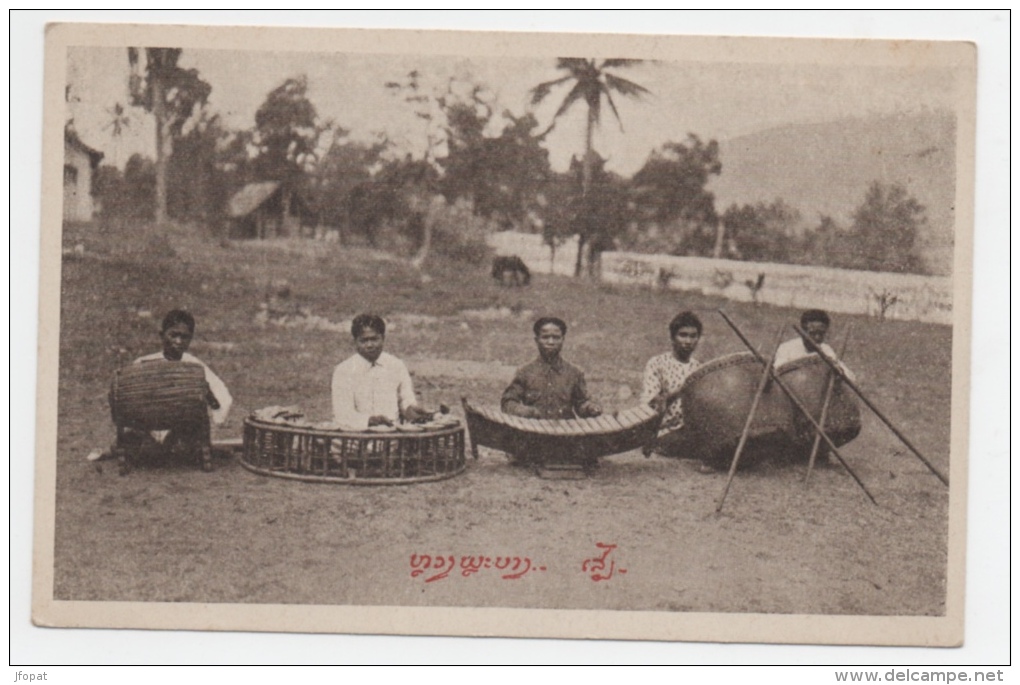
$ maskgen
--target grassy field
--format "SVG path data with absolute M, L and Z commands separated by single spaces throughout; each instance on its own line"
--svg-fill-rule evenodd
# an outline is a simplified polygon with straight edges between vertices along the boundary
M 216 369 L 236 398 L 231 417 L 215 438 L 237 437 L 246 414 L 265 405 L 298 404 L 313 418 L 328 418 L 331 368 L 353 352 L 343 323 L 362 310 L 377 311 L 390 321 L 387 350 L 407 360 L 424 404 L 495 403 L 515 367 L 533 358 L 532 317 L 547 313 L 562 316 L 570 325 L 564 356 L 585 370 L 593 393 L 609 411 L 635 404 L 645 361 L 668 348 L 667 322 L 680 308 L 699 311 L 706 326 L 697 357 L 703 361 L 744 348 L 714 311 L 723 305 L 750 338 L 763 347 L 795 319 L 796 311 L 731 303 L 702 296 L 599 287 L 588 282 L 538 275 L 528 289 L 501 288 L 488 277 L 486 265 L 433 260 L 426 283 L 407 263 L 377 252 L 313 242 L 221 243 L 181 229 L 157 238 L 99 225 L 67 229 L 64 245 L 84 244 L 84 253 L 65 256 L 62 273 L 55 569 L 56 599 L 96 600 L 526 607 L 882 615 L 939 615 L 945 612 L 948 491 L 874 419 L 865 414 L 862 434 L 844 452 L 881 505 L 871 505 L 842 468 L 821 469 L 805 487 L 802 467 L 764 465 L 739 474 L 721 515 L 713 512 L 725 475 L 700 474 L 692 462 L 629 454 L 612 457 L 587 481 L 547 481 L 510 466 L 502 454 L 487 450 L 459 477 L 438 483 L 376 488 L 304 484 L 253 475 L 223 455 L 211 475 L 187 465 L 141 467 L 122 479 L 110 463 L 88 463 L 85 454 L 113 440 L 106 394 L 113 369 L 158 347 L 158 319 L 170 307 L 187 307 L 199 321 L 192 352 Z M 845 358 L 870 396 L 943 472 L 949 467 L 951 329 L 945 326 L 841 316 L 833 324 L 833 341 L 854 318 L 854 335 Z M 526 556 L 547 569 L 512 582 L 484 573 L 427 584 L 410 576 L 409 556 L 419 554 Z M 580 569 L 596 551 L 595 542 L 616 543 L 615 560 L 628 573 L 598 584 Z M 285 281 L 291 296 L 266 308 L 267 296 Z

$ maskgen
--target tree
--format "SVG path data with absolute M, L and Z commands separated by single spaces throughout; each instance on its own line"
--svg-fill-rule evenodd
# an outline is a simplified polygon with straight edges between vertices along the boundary
M 408 226 L 421 236 L 418 251 L 410 262 L 417 268 L 422 268 L 431 248 L 432 227 L 427 218 L 428 206 L 432 195 L 445 171 L 438 161 L 442 147 L 448 143 L 444 110 L 450 106 L 455 80 L 451 78 L 447 83 L 445 94 L 427 93 L 420 83 L 421 72 L 414 70 L 409 72 L 403 82 L 386 82 L 385 87 L 394 95 L 400 97 L 411 106 L 416 117 L 423 122 L 426 141 L 422 166 L 413 162 L 410 156 L 391 170 L 397 173 L 402 190 L 401 205 L 411 210 L 406 219 Z M 475 102 L 479 101 L 480 86 L 471 91 Z M 468 116 L 468 108 L 461 108 L 460 113 Z M 461 126 L 470 129 L 466 123 Z
M 124 106 L 118 101 L 114 106 L 106 110 L 110 118 L 108 122 L 103 128 L 103 130 L 110 130 L 114 143 L 113 166 L 118 166 L 119 160 L 119 153 L 120 143 L 124 132 L 130 125 L 131 119 Z
M 558 108 L 549 127 L 542 135 L 546 134 L 552 130 L 560 117 L 566 113 L 576 102 L 583 101 L 587 107 L 587 123 L 585 131 L 585 144 L 582 162 L 582 197 L 588 201 L 596 161 L 593 145 L 594 130 L 600 125 L 602 99 L 604 95 L 622 130 L 622 122 L 612 96 L 614 91 L 627 97 L 639 98 L 650 92 L 642 86 L 606 70 L 639 64 L 641 60 L 625 59 L 608 59 L 598 62 L 594 59 L 572 58 L 558 58 L 556 68 L 567 73 L 560 78 L 541 83 L 530 91 L 532 105 L 537 105 L 547 98 L 553 90 L 572 81 L 573 85 Z M 585 244 L 589 238 L 589 227 L 583 226 L 579 234 L 578 252 L 575 267 L 575 276 L 581 276 L 582 255 Z
M 305 165 L 314 161 L 319 132 L 316 109 L 307 97 L 308 79 L 303 75 L 286 79 L 281 85 L 269 92 L 255 114 L 255 127 L 253 140 L 259 151 L 255 161 L 255 170 L 261 179 L 284 181 L 300 175 Z
M 431 226 L 426 219 L 430 196 L 423 190 L 432 187 L 436 181 L 436 170 L 423 159 L 413 159 L 409 154 L 402 159 L 387 161 L 371 179 L 358 184 L 350 190 L 348 210 L 351 224 L 368 239 L 370 245 L 377 248 L 380 232 L 385 224 L 399 224 L 403 229 L 403 233 L 417 245 L 417 253 L 411 262 L 419 268 L 430 247 L 431 235 Z
M 177 139 L 167 165 L 167 191 L 168 215 L 174 219 L 197 220 L 207 223 L 220 216 L 232 189 L 231 180 L 221 167 L 221 147 L 230 142 L 232 134 L 223 127 L 219 115 L 210 114 L 204 106 L 191 127 Z
M 289 216 L 294 193 L 303 180 L 305 172 L 311 169 L 317 160 L 317 149 L 320 136 L 332 127 L 329 123 L 321 124 L 314 106 L 307 97 L 308 82 L 306 76 L 302 75 L 287 79 L 279 86 L 268 93 L 266 99 L 256 112 L 253 141 L 258 149 L 258 154 L 254 161 L 254 171 L 257 179 L 279 181 L 282 187 L 282 209 L 284 220 Z
M 777 262 L 787 263 L 794 261 L 803 244 L 799 231 L 801 216 L 798 210 L 781 199 L 777 199 L 771 203 L 758 202 L 754 205 L 747 204 L 740 206 L 733 204 L 723 213 L 722 220 L 724 230 L 735 250 L 734 257 L 752 261 Z
M 507 122 L 498 137 L 483 137 L 475 121 L 472 126 L 471 135 L 463 135 L 456 125 L 457 117 L 451 117 L 451 133 L 447 156 L 440 160 L 445 171 L 441 184 L 442 192 L 450 202 L 458 198 L 470 198 L 476 215 L 488 218 L 496 217 L 503 226 L 526 222 L 529 213 L 537 211 L 539 195 L 551 175 L 547 151 L 539 143 L 539 139 L 533 132 L 538 125 L 537 121 L 530 113 L 517 118 L 507 110 L 503 115 Z
M 685 143 L 668 142 L 650 154 L 644 165 L 633 177 L 634 196 L 641 222 L 645 224 L 654 223 L 660 230 L 671 225 L 680 234 L 673 239 L 674 252 L 690 254 L 706 254 L 709 240 L 714 258 L 722 254 L 724 232 L 715 208 L 714 195 L 706 190 L 710 177 L 721 173 L 722 167 L 719 157 L 719 145 L 714 139 L 705 144 L 697 135 L 689 134 Z
M 366 144 L 346 139 L 343 131 L 335 131 L 333 141 L 316 166 L 314 174 L 315 202 L 322 223 L 336 228 L 340 233 L 341 243 L 354 222 L 354 214 L 352 210 L 352 195 L 354 190 L 372 182 L 374 173 L 383 168 L 383 155 L 390 145 L 385 139 Z
M 917 249 L 917 239 L 927 220 L 924 207 L 899 184 L 886 185 L 876 181 L 870 185 L 863 202 L 853 214 L 851 232 L 862 267 L 869 270 L 882 271 L 923 273 L 923 263 Z
M 128 47 L 128 60 L 132 71 L 129 86 L 132 104 L 143 108 L 154 116 L 156 133 L 155 188 L 154 218 L 157 224 L 165 223 L 167 216 L 167 161 L 172 153 L 174 140 L 179 136 L 186 121 L 191 117 L 195 107 L 206 102 L 212 87 L 200 77 L 197 70 L 179 68 L 178 62 L 182 52 L 181 48 L 146 48 Z M 144 54 L 144 69 L 141 61 Z

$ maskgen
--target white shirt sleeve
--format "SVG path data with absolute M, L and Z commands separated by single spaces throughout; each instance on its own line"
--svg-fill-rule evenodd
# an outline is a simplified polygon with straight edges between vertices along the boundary
M 213 372 L 209 366 L 191 354 L 185 353 L 181 361 L 199 364 L 204 369 L 205 379 L 211 392 L 219 404 L 219 409 L 210 409 L 210 416 L 213 423 L 218 426 L 225 422 L 232 405 L 233 399 L 225 383 Z
M 409 407 L 416 406 L 417 404 L 413 386 L 413 381 L 405 364 L 401 361 L 398 361 L 399 367 L 398 371 L 399 375 L 398 394 L 399 409 L 401 413 L 405 412 Z
M 222 425 L 226 420 L 232 405 L 233 399 L 224 382 L 207 366 L 203 364 L 206 380 L 213 395 L 219 404 L 219 408 L 211 410 L 211 416 L 212 420 L 215 425 Z
M 777 349 L 774 361 L 774 366 L 779 367 L 789 362 L 801 357 L 805 356 L 809 353 L 804 350 L 804 346 L 801 339 L 797 338 L 783 342 Z
M 824 355 L 830 360 L 836 363 L 836 364 L 847 378 L 852 382 L 856 382 L 856 378 L 852 371 L 840 360 L 839 360 L 831 346 L 826 343 L 822 343 L 819 347 Z
M 365 430 L 368 426 L 370 415 L 356 410 L 355 391 L 357 381 L 351 374 L 352 366 L 345 362 L 338 365 L 333 372 L 331 387 L 334 421 L 342 427 L 349 430 Z

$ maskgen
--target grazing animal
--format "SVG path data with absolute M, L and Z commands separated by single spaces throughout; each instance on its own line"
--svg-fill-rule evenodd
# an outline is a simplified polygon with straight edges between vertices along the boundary
M 492 277 L 504 285 L 521 286 L 525 286 L 529 285 L 531 276 L 528 268 L 521 258 L 515 254 L 511 256 L 499 256 L 494 258 L 492 268 Z M 508 284 L 506 278 L 508 272 L 510 276 Z

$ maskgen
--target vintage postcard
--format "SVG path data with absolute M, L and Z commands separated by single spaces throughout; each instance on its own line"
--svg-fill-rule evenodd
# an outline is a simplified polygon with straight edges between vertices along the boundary
M 941 42 L 57 24 L 47 30 L 33 621 L 40 626 L 879 645 L 954 646 L 963 641 L 976 76 L 974 44 Z

